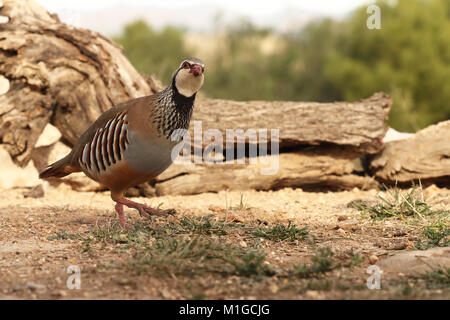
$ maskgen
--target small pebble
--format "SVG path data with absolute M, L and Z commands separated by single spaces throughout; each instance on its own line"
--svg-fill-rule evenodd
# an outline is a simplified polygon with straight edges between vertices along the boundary
M 274 294 L 278 292 L 279 291 L 279 287 L 275 284 L 271 284 L 269 288 L 270 292 Z
M 124 240 L 123 241 L 127 240 L 127 235 L 125 234 L 120 234 L 119 236 L 120 240 Z
M 320 296 L 318 291 L 312 290 L 308 290 L 307 292 L 306 290 L 306 295 L 307 299 L 318 299 Z
M 244 248 L 248 247 L 247 246 L 247 243 L 246 242 L 242 240 L 242 241 L 239 242 L 239 245 Z
M 67 296 L 67 295 L 66 291 L 62 290 L 58 290 L 54 291 L 50 294 L 53 296 L 58 298 L 62 298 Z
M 373 255 L 369 256 L 369 262 L 372 264 L 374 264 L 379 260 L 377 256 L 376 255 Z

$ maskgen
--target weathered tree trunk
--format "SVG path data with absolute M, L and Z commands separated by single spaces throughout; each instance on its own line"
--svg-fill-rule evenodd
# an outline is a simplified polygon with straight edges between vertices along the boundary
M 340 102 L 328 103 L 306 102 L 254 101 L 242 102 L 226 100 L 210 99 L 199 100 L 196 105 L 193 118 L 202 121 L 203 132 L 209 129 L 217 129 L 225 135 L 226 129 L 241 129 L 245 131 L 249 129 L 279 129 L 279 145 L 281 149 L 290 149 L 305 145 L 338 145 L 346 147 L 361 154 L 374 153 L 380 150 L 382 146 L 381 141 L 387 130 L 386 120 L 392 103 L 390 97 L 383 93 L 376 93 L 370 98 L 355 102 Z M 194 133 L 193 129 L 194 123 L 191 123 L 190 132 L 192 138 Z M 224 136 L 224 149 L 226 149 L 225 138 Z M 270 134 L 268 140 L 270 145 Z M 204 146 L 208 141 L 204 141 Z
M 159 89 L 156 81 L 153 88 L 133 67 L 116 44 L 99 34 L 88 30 L 74 28 L 60 22 L 57 16 L 50 14 L 33 0 L 3 0 L 3 6 L 0 11 L 6 23 L 0 23 L 0 78 L 3 78 L 3 90 L 0 90 L 0 143 L 3 143 L 15 162 L 23 166 L 30 160 L 33 148 L 39 136 L 49 121 L 59 129 L 66 143 L 73 144 L 91 123 L 104 111 L 114 105 L 127 100 L 152 93 Z
M 315 147 L 293 153 L 282 153 L 278 156 L 268 156 L 263 163 L 261 158 L 252 159 L 256 162 L 248 164 L 248 158 L 245 164 L 174 164 L 156 179 L 152 184 L 154 186 L 156 195 L 178 194 L 195 194 L 207 192 L 217 192 L 223 190 L 247 190 L 251 189 L 262 190 L 270 190 L 288 187 L 300 187 L 306 189 L 323 189 L 342 190 L 357 187 L 365 189 L 376 188 L 378 183 L 372 178 L 353 174 L 357 169 L 355 165 L 355 155 L 339 147 L 332 147 L 326 148 Z
M 438 182 L 450 187 L 450 120 L 426 128 L 420 131 L 410 138 L 386 143 L 383 151 L 376 155 L 370 164 L 370 168 L 376 179 L 390 184 L 398 182 L 403 183 L 417 182 L 419 179 L 423 182 Z

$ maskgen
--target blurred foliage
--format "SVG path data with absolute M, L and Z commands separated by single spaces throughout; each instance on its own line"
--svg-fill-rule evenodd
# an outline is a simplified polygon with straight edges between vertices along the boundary
M 377 2 L 381 9 L 381 21 L 382 29 L 373 31 L 363 27 L 368 16 L 364 8 L 357 10 L 350 18 L 339 25 L 335 50 L 326 59 L 325 76 L 337 89 L 344 99 L 358 99 L 368 96 L 374 91 L 383 90 L 392 96 L 394 103 L 390 116 L 392 126 L 405 130 L 416 130 L 429 124 L 450 118 L 450 38 L 447 33 L 450 29 L 450 2 L 446 0 L 400 0 L 392 5 L 385 1 Z
M 447 33 L 450 29 L 450 2 L 446 0 L 409 0 L 387 1 L 381 0 L 377 2 L 381 9 L 381 29 L 370 30 L 366 26 L 366 21 L 369 16 L 366 12 L 367 6 L 363 6 L 344 19 L 338 21 L 327 19 L 312 22 L 303 29 L 281 35 L 268 29 L 261 29 L 244 20 L 229 26 L 216 27 L 218 43 L 213 56 L 206 61 L 207 71 L 204 91 L 210 97 L 240 100 L 288 100 L 319 101 L 354 100 L 368 97 L 376 91 L 384 91 L 392 96 L 394 103 L 390 116 L 390 125 L 399 130 L 415 131 L 430 124 L 450 118 L 450 38 Z M 184 42 L 184 31 L 168 27 L 158 32 L 140 20 L 126 27 L 122 35 L 114 39 L 124 47 L 125 53 L 140 72 L 154 73 L 167 83 L 174 68 L 184 56 L 198 55 L 188 50 Z M 268 43 L 273 49 L 264 50 Z
M 155 31 L 142 20 L 138 20 L 128 25 L 127 25 L 121 35 L 114 37 L 113 40 L 123 46 L 125 55 L 128 57 L 138 71 L 144 73 L 157 75 L 164 83 L 168 83 L 176 65 L 177 68 L 182 59 L 190 55 L 184 46 L 183 39 L 183 32 L 173 27 L 167 27 L 160 31 Z
M 269 34 L 269 30 L 257 29 L 247 21 L 242 21 L 232 26 L 228 27 L 224 35 L 220 35 L 221 39 L 216 50 L 212 61 L 207 61 L 208 69 L 207 81 L 205 81 L 204 89 L 206 93 L 213 97 L 238 100 L 261 99 L 269 100 L 277 98 L 276 87 L 277 75 L 270 75 L 268 72 L 272 62 L 268 59 L 264 55 L 260 49 L 260 44 Z

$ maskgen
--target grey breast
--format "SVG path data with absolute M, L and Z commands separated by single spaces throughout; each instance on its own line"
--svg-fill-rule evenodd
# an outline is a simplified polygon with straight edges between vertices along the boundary
M 157 136 L 150 138 L 143 138 L 138 135 L 132 130 L 128 130 L 128 139 L 130 142 L 124 153 L 124 158 L 134 170 L 146 174 L 154 174 L 156 175 L 162 172 L 173 163 L 172 151 L 176 143 L 170 141 L 163 136 Z

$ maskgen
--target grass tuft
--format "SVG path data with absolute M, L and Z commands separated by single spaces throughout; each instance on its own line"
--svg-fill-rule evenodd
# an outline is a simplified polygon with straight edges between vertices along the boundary
M 188 233 L 204 235 L 213 235 L 213 234 L 221 236 L 229 234 L 226 230 L 229 224 L 224 221 L 215 219 L 213 220 L 214 215 L 208 215 L 208 216 L 197 218 L 191 218 L 184 216 L 180 220 L 175 223 L 171 222 L 169 226 L 174 229 L 175 232 L 180 233 Z
M 368 214 L 373 219 L 381 219 L 395 217 L 406 217 L 423 218 L 426 216 L 441 214 L 447 214 L 450 212 L 443 210 L 434 210 L 431 205 L 427 204 L 424 199 L 423 193 L 421 187 L 414 186 L 406 193 L 399 190 L 396 185 L 394 188 L 388 189 L 385 185 L 386 196 L 378 195 L 379 202 L 374 205 L 364 201 L 355 201 L 351 202 L 351 205 L 362 212 Z
M 257 228 L 253 231 L 253 235 L 259 237 L 268 239 L 274 241 L 282 241 L 287 240 L 294 241 L 297 239 L 305 240 L 309 233 L 306 227 L 300 229 L 295 225 L 289 223 L 287 226 L 282 224 L 278 224 L 272 227 L 261 227 Z
M 450 246 L 450 228 L 447 223 L 439 222 L 427 227 L 423 231 L 423 235 L 428 239 L 425 241 L 421 240 L 417 241 L 416 248 L 423 250 L 433 247 L 443 247 Z
M 191 239 L 187 237 L 179 239 L 175 238 L 167 237 L 163 239 L 159 239 L 153 244 L 148 245 L 142 249 L 138 250 L 133 260 L 129 263 L 140 273 L 145 272 L 148 268 L 170 274 L 195 274 L 199 272 L 207 271 L 208 267 L 207 262 L 217 257 L 224 248 L 213 241 L 197 237 Z
M 427 283 L 427 287 L 430 288 L 448 288 L 450 285 L 450 268 L 441 268 L 443 269 L 439 269 L 431 271 L 425 274 L 424 277 Z
M 54 235 L 51 236 L 46 239 L 50 241 L 57 240 L 72 240 L 81 239 L 82 235 L 80 234 L 70 234 L 65 231 L 64 229 L 59 232 L 58 232 Z
M 228 209 L 230 209 L 234 211 L 241 211 L 247 209 L 248 207 L 244 202 L 243 197 L 243 193 L 241 193 L 240 196 L 240 200 L 239 204 L 237 204 L 236 206 L 232 206 Z
M 274 273 L 265 265 L 265 255 L 263 251 L 257 250 L 253 250 L 249 251 L 240 247 L 222 243 L 217 240 L 196 236 L 191 239 L 190 237 L 177 238 L 169 237 L 159 239 L 153 244 L 147 246 L 143 249 L 138 250 L 133 260 L 130 265 L 140 273 L 145 272 L 149 269 L 167 274 L 178 275 L 198 275 L 206 272 L 232 274 L 249 277 L 256 275 L 271 275 Z
M 222 256 L 222 259 L 229 264 L 234 268 L 233 273 L 241 276 L 245 276 L 262 275 L 271 276 L 276 273 L 268 267 L 265 263 L 265 254 L 261 251 L 253 250 L 242 254 Z
M 302 278 L 308 278 L 320 275 L 331 271 L 340 265 L 333 265 L 333 253 L 330 248 L 321 248 L 312 259 L 312 265 L 305 264 L 301 266 L 294 266 L 294 272 L 297 277 Z
M 346 266 L 352 267 L 356 267 L 360 265 L 364 262 L 364 257 L 358 254 L 353 254 L 355 255 L 352 255 L 348 262 L 347 261 Z

